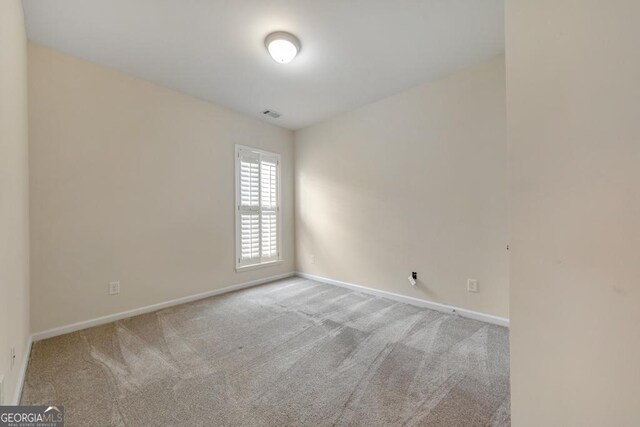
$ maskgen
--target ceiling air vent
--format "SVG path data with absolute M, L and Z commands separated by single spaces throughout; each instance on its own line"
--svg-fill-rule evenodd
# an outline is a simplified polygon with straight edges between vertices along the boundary
M 281 114 L 273 110 L 266 110 L 262 112 L 262 114 L 270 117 L 276 119 L 280 117 L 281 115 Z

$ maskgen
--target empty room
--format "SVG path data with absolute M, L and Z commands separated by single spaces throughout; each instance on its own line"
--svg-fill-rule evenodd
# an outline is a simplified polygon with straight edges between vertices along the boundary
M 640 426 L 640 159 L 640 2 L 619 0 L 0 0 L 0 427 L 127 426 Z

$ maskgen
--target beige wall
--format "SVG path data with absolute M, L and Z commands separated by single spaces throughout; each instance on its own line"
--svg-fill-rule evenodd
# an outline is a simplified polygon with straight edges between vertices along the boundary
M 640 216 L 640 25 L 640 1 L 599 1 L 515 0 L 507 2 L 507 80 L 511 186 L 510 197 L 512 258 L 511 263 L 511 345 L 512 413 L 514 426 L 640 426 Z
M 216 106 L 30 43 L 29 59 L 32 264 L 32 330 L 38 331 L 203 292 L 256 279 L 294 271 L 293 233 L 293 135 L 290 131 L 257 121 Z M 283 233 L 283 264 L 236 274 L 234 259 L 234 144 L 243 144 L 277 152 L 282 155 Z M 121 295 L 108 296 L 108 282 L 121 281 Z
M 5 376 L 4 395 L 4 404 L 13 403 L 21 365 L 26 356 L 26 347 L 29 334 L 29 255 L 28 182 L 27 59 L 27 46 L 21 1 L 17 0 L 1 0 L 0 5 L 0 376 Z M 13 369 L 11 369 L 10 347 L 16 347 L 16 357 Z
M 299 271 L 508 318 L 507 198 L 506 171 L 506 129 L 504 57 L 499 57 L 433 83 L 420 86 L 314 126 L 296 132 L 295 163 L 296 189 L 296 235 L 297 267 Z M 467 293 L 467 278 L 480 280 L 480 293 Z M 419 285 L 413 289 L 406 280 L 411 271 L 418 271 Z

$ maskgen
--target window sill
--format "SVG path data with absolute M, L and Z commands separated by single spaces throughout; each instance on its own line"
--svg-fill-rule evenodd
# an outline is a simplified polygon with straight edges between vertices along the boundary
M 236 266 L 236 272 L 240 272 L 250 270 L 258 269 L 260 268 L 273 266 L 281 264 L 285 261 L 281 259 L 282 260 L 279 260 L 271 261 L 259 264 L 255 264 L 244 266 L 239 266 L 241 267 Z

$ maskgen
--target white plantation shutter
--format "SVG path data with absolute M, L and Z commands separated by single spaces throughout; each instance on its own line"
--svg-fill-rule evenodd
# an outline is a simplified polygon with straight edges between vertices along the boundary
M 278 160 L 274 158 L 263 157 L 260 162 L 261 178 L 261 202 L 264 209 L 273 209 L 277 208 L 277 174 Z
M 239 200 L 238 213 L 239 217 L 240 253 L 239 264 L 250 264 L 260 261 L 260 215 L 259 211 L 260 203 L 260 160 L 258 154 L 246 151 L 241 151 L 238 158 L 239 166 L 238 188 L 239 194 Z
M 261 251 L 263 259 L 278 259 L 278 247 L 277 224 L 277 212 L 263 212 L 261 220 L 262 234 Z
M 252 260 L 259 260 L 260 256 L 260 236 L 259 232 L 260 228 L 260 217 L 259 213 L 243 213 L 240 214 L 241 230 L 241 258 L 240 262 L 249 262 Z
M 261 177 L 261 205 L 262 209 L 261 222 L 261 232 L 262 240 L 261 251 L 263 259 L 278 259 L 278 213 L 277 178 L 278 158 L 263 156 L 260 163 Z
M 280 163 L 278 155 L 238 146 L 236 167 L 237 181 L 237 215 L 236 222 L 237 244 L 237 267 L 242 267 L 280 260 L 280 244 L 279 171 Z
M 245 153 L 241 153 L 240 162 L 240 197 L 241 206 L 248 208 L 253 207 L 258 208 L 260 203 L 259 199 L 260 193 L 260 165 L 259 156 L 252 153 L 249 152 Z

